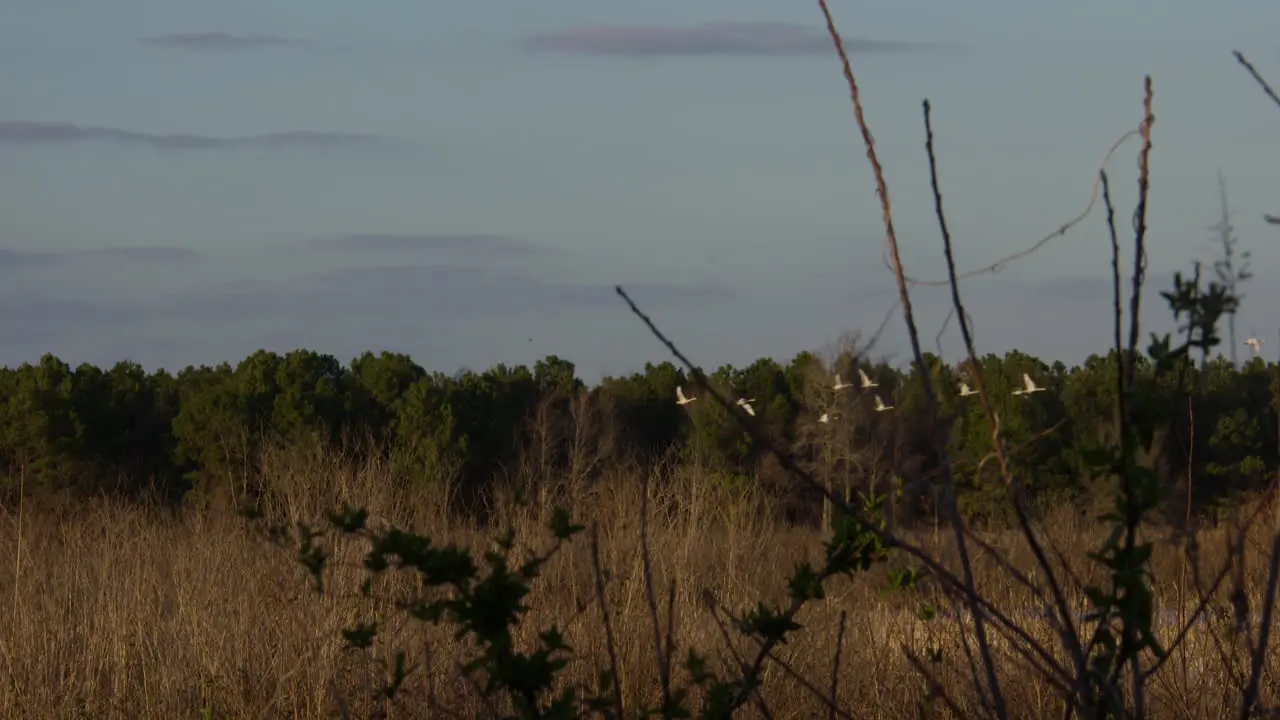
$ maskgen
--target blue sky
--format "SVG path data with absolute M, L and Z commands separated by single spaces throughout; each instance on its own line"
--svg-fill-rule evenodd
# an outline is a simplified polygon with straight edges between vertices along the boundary
M 629 372 L 667 355 L 611 291 L 621 282 L 696 360 L 708 366 L 827 347 L 847 332 L 873 333 L 897 295 L 880 257 L 882 228 L 872 180 L 837 60 L 823 37 L 817 2 L 652 0 L 640 4 L 557 0 L 462 3 L 224 0 L 220 3 L 58 0 L 15 5 L 0 30 L 0 363 L 17 364 L 51 351 L 72 362 L 134 359 L 152 368 L 235 360 L 260 347 L 283 351 L 300 345 L 349 358 L 366 349 L 407 351 L 428 367 L 448 372 L 557 354 L 575 361 L 586 378 Z M 1238 327 L 1280 344 L 1267 308 L 1279 301 L 1277 235 L 1261 215 L 1280 211 L 1274 144 L 1280 117 L 1229 54 L 1237 48 L 1280 85 L 1280 55 L 1271 36 L 1280 6 L 1261 2 L 919 2 L 863 3 L 832 0 L 838 25 L 857 51 L 852 58 L 887 177 L 908 274 L 933 279 L 943 272 L 923 150 L 920 100 L 932 100 L 945 200 L 962 268 L 979 266 L 1038 241 L 1085 208 L 1104 151 L 1141 119 L 1141 77 L 1152 73 L 1156 90 L 1147 325 L 1169 325 L 1156 293 L 1195 258 L 1212 260 L 1209 226 L 1218 220 L 1216 171 L 1224 171 L 1242 247 L 1253 251 L 1255 273 Z M 1000 272 L 964 283 L 982 351 L 1020 350 L 1075 362 L 1108 344 L 1109 250 L 1100 207 L 1071 233 Z M 1109 164 L 1123 231 L 1135 199 L 1137 142 L 1130 141 Z M 915 302 L 929 348 L 949 309 L 945 292 L 921 288 Z M 877 349 L 893 363 L 908 361 L 902 321 L 895 315 Z M 950 360 L 958 350 L 954 326 L 941 343 Z

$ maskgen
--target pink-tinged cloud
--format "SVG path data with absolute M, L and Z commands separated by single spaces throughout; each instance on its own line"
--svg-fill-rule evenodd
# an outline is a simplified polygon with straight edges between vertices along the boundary
M 176 33 L 140 38 L 138 43 L 162 48 L 204 50 L 233 50 L 306 45 L 303 41 L 296 40 L 273 35 L 235 35 L 223 32 L 202 32 L 200 33 Z
M 691 26 L 657 25 L 596 25 L 571 27 L 524 37 L 525 46 L 531 51 L 598 55 L 654 56 L 663 55 L 823 55 L 833 52 L 833 42 L 824 29 L 780 22 L 710 22 Z M 905 52 L 927 49 L 929 44 L 919 43 L 842 38 L 848 52 Z

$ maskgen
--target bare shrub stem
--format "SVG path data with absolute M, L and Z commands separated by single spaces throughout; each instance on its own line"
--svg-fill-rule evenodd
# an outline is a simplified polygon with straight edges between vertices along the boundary
M 960 296 L 951 235 L 945 214 L 937 171 L 937 164 L 931 116 L 931 105 L 927 99 L 921 103 L 926 133 L 926 149 L 936 216 L 943 241 L 945 258 L 947 263 L 954 314 L 957 318 L 970 362 L 972 378 L 987 420 L 993 448 L 1005 486 L 1008 490 L 1021 532 L 1043 572 L 1052 595 L 1055 610 L 1060 619 L 1064 645 L 1071 655 L 1078 677 L 1085 671 L 1085 659 L 1070 607 L 1052 566 L 1032 527 L 1025 510 L 1025 493 L 1021 483 L 1013 477 L 999 432 L 999 425 L 990 401 L 964 305 Z
M 938 421 L 938 407 L 929 372 L 923 357 L 891 212 L 891 204 L 883 170 L 877 155 L 873 138 L 865 118 L 856 78 L 826 0 L 819 0 L 819 5 L 842 65 L 843 72 L 849 88 L 855 116 L 874 175 L 885 229 L 885 241 L 891 258 L 915 363 L 920 373 L 928 418 L 946 493 L 946 510 L 953 527 L 957 551 L 961 561 L 964 585 L 969 596 L 977 596 L 975 581 L 963 526 L 955 500 L 954 482 L 951 472 L 946 441 Z M 974 630 L 985 672 L 989 698 L 984 698 L 998 718 L 1007 718 L 1007 708 L 996 672 L 983 616 L 974 603 L 968 603 L 974 619 Z

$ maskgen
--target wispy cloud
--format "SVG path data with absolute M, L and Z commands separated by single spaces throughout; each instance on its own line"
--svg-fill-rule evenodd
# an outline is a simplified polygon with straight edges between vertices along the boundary
M 602 55 L 647 56 L 670 55 L 825 55 L 833 52 L 832 40 L 826 31 L 815 27 L 779 22 L 710 22 L 689 26 L 661 25 L 600 25 L 578 26 L 525 36 L 522 43 L 531 51 Z M 848 52 L 905 52 L 925 50 L 935 45 L 921 43 L 842 38 Z
M 192 261 L 202 256 L 194 249 L 165 246 L 118 246 L 77 250 L 47 251 L 29 251 L 0 248 L 0 275 L 20 270 L 34 270 L 46 268 L 63 268 L 79 262 L 101 259 L 123 261 L 129 263 L 150 262 L 173 263 Z
M 595 281 L 534 279 L 514 271 L 478 270 L 444 263 L 395 267 L 347 268 L 308 274 L 293 280 L 229 282 L 219 287 L 184 285 L 176 293 L 140 287 L 114 273 L 95 272 L 50 282 L 36 276 L 21 284 L 8 275 L 0 287 L 0 364 L 33 361 L 51 351 L 72 362 L 87 361 L 108 365 L 125 358 L 176 369 L 188 363 L 236 362 L 260 346 L 283 351 L 300 345 L 350 358 L 364 350 L 384 347 L 412 353 L 427 366 L 446 370 L 464 363 L 478 368 L 554 353 L 571 358 L 587 371 L 629 372 L 646 360 L 666 359 L 660 346 L 626 310 L 606 277 Z M 689 353 L 707 364 L 748 362 L 763 353 L 784 361 L 800 350 L 816 348 L 851 326 L 871 335 L 894 299 L 892 281 L 875 287 L 818 284 L 802 289 L 624 282 L 626 290 Z M 961 288 L 981 353 L 1000 353 L 1016 348 L 1051 361 L 1080 362 L 1090 353 L 1105 353 L 1110 345 L 1110 279 L 1101 273 L 1096 277 L 1023 278 L 995 276 L 966 281 Z M 925 349 L 935 351 L 938 331 L 947 324 L 939 344 L 948 363 L 964 358 L 947 288 L 919 288 L 916 319 Z M 1172 321 L 1158 294 L 1162 282 L 1155 282 L 1143 292 L 1144 326 L 1154 332 L 1173 330 Z M 891 363 L 907 363 L 911 352 L 898 314 L 894 316 L 874 354 L 887 353 Z M 1254 300 L 1260 314 L 1280 300 L 1280 292 L 1261 285 Z M 57 253 L 17 253 L 30 262 L 48 261 Z M 1266 320 L 1241 318 L 1243 329 Z M 85 264 L 74 263 L 70 272 L 83 273 Z
M 65 358 L 110 364 L 126 357 L 150 364 L 173 366 L 239 359 L 257 347 L 303 346 L 356 353 L 374 346 L 403 344 L 445 358 L 446 364 L 465 360 L 489 345 L 475 329 L 492 328 L 494 333 L 539 333 L 535 328 L 563 326 L 567 318 L 620 304 L 611 285 L 539 280 L 511 272 L 489 272 L 443 263 L 432 265 L 348 268 L 319 272 L 284 281 L 242 281 L 173 293 L 146 293 L 146 298 L 127 288 L 94 288 L 68 281 L 57 283 L 0 284 L 0 362 L 16 363 L 37 358 L 44 352 L 56 352 Z M 628 292 L 647 307 L 687 310 L 712 307 L 735 294 L 724 286 L 686 286 L 657 283 L 627 284 Z M 443 345 L 422 338 L 450 338 Z
M 201 32 L 199 33 L 172 33 L 140 38 L 138 42 L 143 45 L 171 49 L 196 50 L 233 50 L 287 47 L 302 47 L 309 46 L 310 42 L 267 34 L 236 35 L 223 32 Z
M 82 126 L 68 123 L 15 121 L 0 121 L 0 144 L 7 143 L 23 145 L 58 144 L 96 141 L 148 146 L 160 150 L 227 150 L 253 148 L 382 148 L 402 145 L 404 141 L 380 135 L 330 131 L 315 131 L 297 130 L 238 137 L 221 137 L 193 134 L 159 134 L 96 126 Z
M 194 249 L 168 246 L 117 246 L 85 250 L 82 254 L 91 257 L 95 256 L 132 261 L 155 262 L 182 262 L 197 259 L 202 255 Z
M 331 316 L 436 315 L 451 317 L 480 314 L 500 314 L 597 307 L 603 303 L 616 302 L 613 286 L 545 281 L 509 273 L 491 272 L 447 263 L 348 268 L 320 272 L 293 281 L 254 286 L 241 285 L 238 290 L 186 295 L 166 304 L 165 312 L 193 319 L 221 319 L 267 313 L 309 317 L 317 320 Z M 715 301 L 727 297 L 730 291 L 718 286 L 699 287 L 661 284 L 640 284 L 627 290 L 653 304 Z
M 56 252 L 31 252 L 0 248 L 0 272 L 10 271 L 22 268 L 43 267 L 62 264 L 70 260 L 65 254 Z
M 7 293 L 2 297 L 6 312 L 0 314 L 0 343 L 25 344 L 74 335 L 78 332 L 98 328 L 117 331 L 145 318 L 144 310 L 137 304 L 106 298 L 61 297 L 58 293 Z
M 335 237 L 318 238 L 312 241 L 315 245 L 329 248 L 365 251 L 440 251 L 490 255 L 511 254 L 523 255 L 538 252 L 537 246 L 505 236 L 490 234 L 405 234 L 383 233 L 356 233 Z

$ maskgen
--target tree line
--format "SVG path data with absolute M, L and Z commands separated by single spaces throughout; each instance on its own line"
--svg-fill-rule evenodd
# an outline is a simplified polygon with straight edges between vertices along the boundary
M 73 368 L 51 354 L 16 368 L 0 369 L 0 466 L 7 500 L 14 500 L 20 486 L 32 491 L 158 499 L 170 504 L 217 488 L 251 496 L 263 483 L 260 459 L 267 445 L 310 443 L 386 458 L 402 483 L 452 482 L 463 504 L 481 498 L 498 483 L 516 483 L 522 488 L 582 488 L 612 473 L 637 470 L 656 476 L 696 467 L 701 482 L 763 487 L 779 500 L 779 510 L 794 520 L 813 520 L 817 498 L 806 497 L 731 415 L 672 363 L 646 364 L 643 371 L 586 386 L 572 362 L 553 356 L 527 365 L 448 375 L 428 371 L 403 354 L 367 352 L 345 365 L 331 355 L 297 349 L 284 354 L 260 350 L 234 365 L 188 367 L 175 374 L 124 361 L 106 370 L 85 363 Z M 918 372 L 899 370 L 848 351 L 829 363 L 805 351 L 784 364 L 763 358 L 744 368 L 723 366 L 707 377 L 727 398 L 745 400 L 771 440 L 847 496 L 872 491 L 892 497 L 895 518 L 924 518 L 932 512 L 938 459 L 931 432 L 946 432 L 962 506 L 971 518 L 996 520 L 1008 505 L 991 452 L 991 435 L 977 395 L 960 392 L 972 369 L 928 354 L 925 362 L 939 396 L 939 417 L 928 416 Z M 1256 357 L 1239 367 L 1219 355 L 1193 367 L 1200 382 L 1186 391 L 1140 357 L 1134 393 L 1141 403 L 1188 407 L 1163 429 L 1145 463 L 1159 471 L 1173 514 L 1202 513 L 1264 486 L 1279 469 L 1276 412 L 1280 391 L 1280 366 Z M 1115 441 L 1115 351 L 1072 368 L 1015 351 L 981 358 L 982 376 L 1013 466 L 1040 505 L 1087 501 L 1096 489 L 1087 471 L 1087 453 Z M 1016 396 L 1026 374 L 1045 391 Z M 677 404 L 677 387 L 693 402 Z

